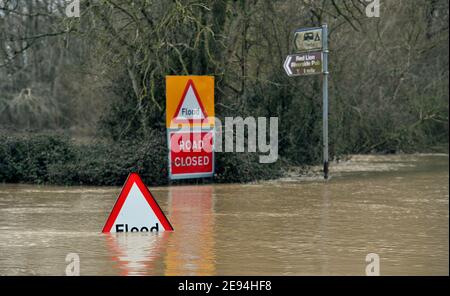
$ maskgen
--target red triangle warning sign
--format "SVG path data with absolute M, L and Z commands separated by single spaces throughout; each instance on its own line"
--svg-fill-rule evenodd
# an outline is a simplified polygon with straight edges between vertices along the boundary
M 187 83 L 185 88 L 181 99 L 174 116 L 172 120 L 175 123 L 192 123 L 195 121 L 200 121 L 206 119 L 208 116 L 204 108 L 200 97 L 192 80 L 190 79 Z
M 102 232 L 144 232 L 173 231 L 173 228 L 167 219 L 154 198 L 137 173 L 131 173 L 128 177 L 116 202 L 105 224 Z

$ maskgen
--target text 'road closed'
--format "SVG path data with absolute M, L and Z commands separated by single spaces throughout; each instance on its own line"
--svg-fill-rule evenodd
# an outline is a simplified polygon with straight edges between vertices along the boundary
M 170 138 L 170 154 L 171 172 L 172 176 L 189 176 L 195 174 L 209 174 L 213 172 L 213 165 L 214 161 L 213 156 L 213 131 L 191 132 L 171 132 L 169 136 Z

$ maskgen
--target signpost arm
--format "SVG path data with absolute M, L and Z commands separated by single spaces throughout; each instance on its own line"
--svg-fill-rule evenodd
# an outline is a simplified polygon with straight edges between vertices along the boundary
M 328 31 L 327 24 L 323 24 L 322 27 L 323 56 L 323 161 L 324 169 L 323 167 L 324 174 L 324 178 L 328 180 L 329 167 L 329 163 L 328 140 L 328 78 L 329 74 L 328 69 Z

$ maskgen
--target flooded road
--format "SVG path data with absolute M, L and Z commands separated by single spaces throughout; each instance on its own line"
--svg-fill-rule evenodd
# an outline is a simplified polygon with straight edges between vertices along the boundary
M 389 156 L 354 156 L 351 160 L 332 165 L 331 170 L 332 179 L 326 183 L 317 177 L 298 178 L 294 176 L 279 180 L 255 184 L 154 187 L 149 188 L 172 224 L 176 232 L 156 233 L 101 234 L 101 230 L 120 191 L 119 187 L 65 187 L 0 184 L 0 275 L 65 275 L 66 264 L 65 260 L 67 253 L 77 253 L 80 258 L 80 275 L 365 275 L 367 253 L 377 253 L 380 258 L 380 271 L 382 275 L 448 275 L 449 261 L 449 155 L 394 155 Z

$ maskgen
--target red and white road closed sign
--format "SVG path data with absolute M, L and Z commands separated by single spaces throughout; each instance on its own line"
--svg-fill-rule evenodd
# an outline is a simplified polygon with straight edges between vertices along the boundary
M 214 76 L 166 76 L 166 122 L 169 153 L 169 179 L 179 179 L 212 177 L 214 173 L 214 153 L 213 149 L 214 133 L 213 129 L 215 124 L 214 115 Z
M 205 177 L 212 177 L 214 170 L 214 151 L 213 147 L 214 143 L 214 130 L 191 131 L 193 130 L 183 131 L 170 131 L 168 134 L 169 149 L 170 179 L 179 179 Z

